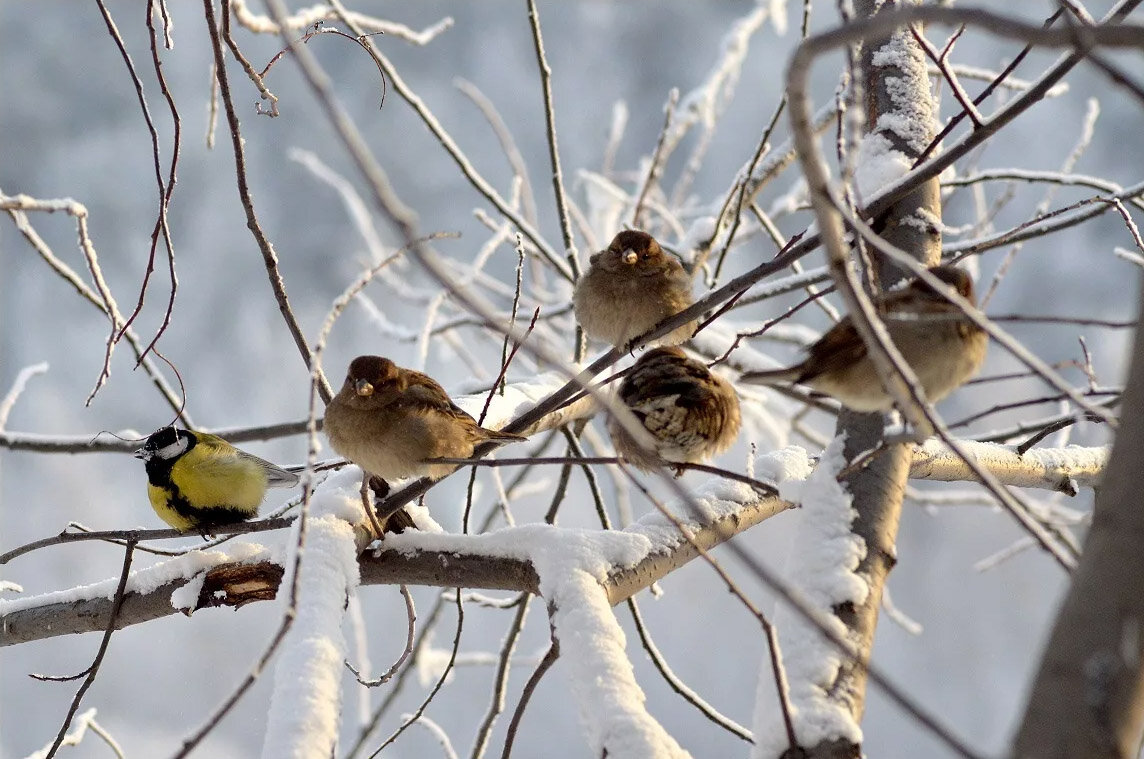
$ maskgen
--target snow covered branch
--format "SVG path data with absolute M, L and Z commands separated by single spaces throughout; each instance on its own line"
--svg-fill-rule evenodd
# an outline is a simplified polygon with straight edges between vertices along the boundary
M 600 540 L 621 541 L 632 550 L 627 559 L 611 567 L 599 577 L 609 603 L 617 604 L 699 555 L 695 545 L 710 548 L 788 508 L 788 503 L 772 497 L 760 497 L 745 485 L 714 480 L 695 497 L 708 510 L 700 520 L 682 513 L 676 516 L 690 530 L 694 544 L 688 541 L 670 521 L 656 511 L 622 531 L 595 532 L 540 525 L 517 526 L 475 536 L 414 532 L 388 536 L 379 551 L 359 555 L 361 584 L 414 584 L 542 593 L 540 578 L 535 567 L 535 556 L 566 540 L 574 543 L 600 534 Z M 182 611 L 187 614 L 211 606 L 241 606 L 249 602 L 274 598 L 283 575 L 281 551 L 252 544 L 236 544 L 227 549 L 196 552 L 132 573 L 116 626 L 122 628 Z M 24 599 L 0 601 L 0 647 L 38 639 L 106 629 L 116 579 Z
M 1098 484 L 1107 462 L 1109 450 L 1108 446 L 1084 447 L 1075 445 L 1054 449 L 1032 449 L 1023 454 L 1017 453 L 1015 446 L 968 441 L 960 441 L 961 447 L 1000 481 L 1009 486 L 1053 489 L 1070 495 L 1076 495 L 1078 486 L 1092 487 Z M 965 461 L 940 441 L 932 439 L 916 449 L 910 471 L 911 478 L 945 481 L 972 481 L 974 477 Z

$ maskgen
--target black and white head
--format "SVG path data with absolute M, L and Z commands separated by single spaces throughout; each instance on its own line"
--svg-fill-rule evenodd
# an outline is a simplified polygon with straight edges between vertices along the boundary
M 197 441 L 193 432 L 170 426 L 161 428 L 152 434 L 141 448 L 135 451 L 134 455 L 146 463 L 155 460 L 166 462 L 172 462 L 182 456 L 196 444 Z

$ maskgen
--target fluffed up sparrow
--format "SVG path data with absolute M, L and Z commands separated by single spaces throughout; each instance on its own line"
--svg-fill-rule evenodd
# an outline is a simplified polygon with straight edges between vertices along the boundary
M 919 279 L 915 279 L 905 288 L 887 293 L 874 303 L 894 344 L 917 376 L 928 399 L 932 402 L 942 399 L 974 375 L 984 362 L 988 338 L 983 330 L 964 316 L 961 310 Z M 850 317 L 846 316 L 808 348 L 808 357 L 797 365 L 784 369 L 743 373 L 741 380 L 748 383 L 769 384 L 788 382 L 805 385 L 834 397 L 847 407 L 859 412 L 888 411 L 895 403 L 883 386 Z M 975 303 L 973 281 L 966 272 L 954 266 L 943 265 L 930 268 L 931 273 L 971 303 Z
M 630 408 L 649 435 L 644 446 L 613 418 L 608 418 L 608 429 L 617 452 L 628 462 L 645 471 L 665 465 L 702 462 L 730 447 L 737 437 L 740 427 L 740 410 L 737 395 L 729 382 L 710 372 L 702 362 L 689 358 L 678 347 L 661 347 L 650 350 L 640 357 L 620 385 L 617 398 Z
M 666 253 L 652 236 L 642 231 L 627 230 L 619 232 L 606 249 L 591 256 L 589 269 L 577 283 L 573 299 L 576 318 L 587 335 L 621 348 L 665 319 L 685 309 L 693 303 L 690 277 L 680 262 L 673 256 Z M 679 344 L 693 336 L 696 326 L 693 320 L 655 341 L 661 344 Z
M 368 473 L 387 480 L 423 475 L 438 480 L 457 468 L 456 464 L 433 464 L 433 458 L 469 458 L 478 444 L 488 441 L 508 442 L 524 440 L 522 436 L 483 428 L 467 413 L 452 402 L 441 385 L 425 374 L 399 367 L 386 357 L 365 355 L 351 361 L 343 387 L 326 407 L 324 430 L 334 450 Z

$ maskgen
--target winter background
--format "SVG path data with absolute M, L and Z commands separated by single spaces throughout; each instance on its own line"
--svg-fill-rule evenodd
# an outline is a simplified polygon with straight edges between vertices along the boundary
M 0 10 L 0 191 L 46 198 L 69 196 L 88 206 L 92 236 L 112 291 L 127 312 L 137 297 L 157 205 L 150 143 L 134 90 L 94 3 L 5 2 Z M 303 419 L 308 374 L 284 328 L 237 198 L 232 148 L 222 119 L 213 151 L 205 148 L 210 56 L 201 4 L 175 2 L 174 50 L 163 52 L 164 70 L 182 112 L 183 148 L 170 214 L 180 280 L 175 314 L 159 346 L 180 371 L 196 422 L 211 429 Z M 1006 747 L 1062 588 L 1064 576 L 1047 556 L 1030 550 L 985 572 L 974 566 L 1022 537 L 1004 513 L 982 505 L 932 509 L 906 504 L 889 591 L 895 606 L 924 628 L 914 635 L 883 615 L 873 658 L 901 687 L 979 748 L 994 755 Z M 540 2 L 567 187 L 580 203 L 589 189 L 580 171 L 599 171 L 616 103 L 625 103 L 629 117 L 615 168 L 634 173 L 654 148 L 670 88 L 688 92 L 704 83 L 732 26 L 754 11 L 751 3 Z M 460 78 L 476 84 L 503 116 L 529 167 L 543 235 L 559 249 L 535 56 L 524 2 L 365 2 L 356 9 L 421 29 L 450 16 L 456 23 L 425 48 L 384 36 L 378 43 L 486 177 L 506 196 L 512 173 L 491 129 L 454 83 Z M 170 420 L 170 412 L 121 345 L 109 381 L 89 408 L 83 405 L 102 364 L 107 322 L 48 270 L 6 219 L 0 225 L 0 389 L 5 393 L 24 366 L 47 362 L 11 412 L 8 430 L 65 435 L 134 429 L 143 435 Z M 303 149 L 356 182 L 355 172 L 289 58 L 279 61 L 268 80 L 283 114 L 276 120 L 254 115 L 256 92 L 235 64 L 228 69 L 242 120 L 256 211 L 275 248 L 294 309 L 308 337 L 315 335 L 331 301 L 368 264 L 368 252 L 338 195 L 290 156 Z M 280 620 L 276 604 L 254 604 L 239 611 L 210 610 L 136 626 L 115 634 L 100 675 L 84 701 L 131 756 L 168 756 L 246 674 Z M 436 249 L 468 261 L 488 236 L 472 210 L 489 207 L 393 89 L 379 111 L 379 74 L 363 50 L 331 35 L 309 43 L 404 200 L 418 212 L 422 230 L 462 233 Z M 765 644 L 756 623 L 698 561 L 667 577 L 659 600 L 642 593 L 642 609 L 657 644 L 677 674 L 724 713 L 749 726 Z M 71 519 L 97 529 L 161 526 L 146 502 L 142 465 L 127 455 L 48 455 L 0 450 L 0 550 L 56 533 Z M 1129 319 L 1136 313 L 1137 269 L 1111 252 L 1132 245 L 1122 222 L 1113 214 L 1026 245 L 987 311 Z M 1056 170 L 1079 138 L 1092 97 L 1101 97 L 1095 137 L 1075 169 L 1126 185 L 1139 181 L 1140 105 L 1083 64 L 1068 77 L 1068 90 L 1021 117 L 978 155 L 980 166 Z M 797 38 L 800 7 L 791 6 L 785 34 L 770 19 L 755 34 L 692 191 L 694 219 L 714 212 L 752 152 L 781 95 L 784 65 Z M 71 674 L 88 666 L 100 638 L 87 634 L 20 645 L 0 652 L 0 757 L 24 757 L 54 737 L 76 685 L 32 681 L 27 673 Z M 479 655 L 496 653 L 508 613 L 468 605 L 461 653 L 477 663 L 459 667 L 427 712 L 465 752 L 488 701 L 492 670 Z M 667 687 L 643 654 L 625 611 L 618 611 L 649 710 L 695 756 L 746 756 L 747 745 L 715 727 Z M 585 756 L 587 747 L 567 692 L 567 662 L 561 660 L 539 685 L 516 742 L 517 756 Z M 3 567 L 2 574 L 32 595 L 116 576 L 123 553 L 108 545 L 87 543 L 41 550 Z M 1122 381 L 1128 334 L 1092 328 L 1013 324 L 1006 327 L 1050 363 L 1079 358 L 1076 334 L 1084 334 L 1104 384 Z M 416 345 L 382 333 L 367 309 L 353 303 L 332 334 L 325 367 L 335 385 L 353 355 L 377 352 L 413 367 L 423 359 Z M 871 757 L 949 755 L 872 685 L 862 730 Z M 199 749 L 200 756 L 254 756 L 263 742 L 271 677 L 264 677 Z M 402 650 L 406 625 L 403 602 L 393 586 L 361 587 L 373 666 L 384 669 Z M 171 123 L 151 74 L 142 3 L 108 2 L 142 77 L 168 159 Z M 962 390 L 941 406 L 952 421 L 1010 399 L 1047 394 L 1037 383 L 1018 381 Z M 782 569 L 798 514 L 788 512 L 736 538 L 770 566 Z M 507 691 L 509 710 L 548 643 L 548 621 L 539 607 L 529 616 Z M 424 354 L 424 367 L 454 393 L 475 389 L 472 373 L 442 341 Z M 995 69 L 1019 47 L 971 32 L 957 45 L 955 60 Z M 57 254 L 82 271 L 72 218 L 32 214 L 32 222 Z M 464 477 L 432 489 L 427 503 L 446 530 L 458 531 Z M 367 292 L 390 321 L 417 332 L 424 315 L 376 283 Z M 1028 219 L 1045 188 L 1020 186 L 994 222 L 1000 230 Z M 742 471 L 750 442 L 765 451 L 788 441 L 749 423 L 740 442 L 720 463 Z M 590 528 L 596 519 L 582 479 L 577 477 L 559 523 Z M 243 446 L 275 462 L 301 462 L 304 437 Z M 435 756 L 440 749 L 428 731 L 413 728 L 386 756 Z M 259 68 L 282 47 L 278 38 L 235 31 L 243 51 Z M 137 328 L 147 336 L 161 320 L 166 276 L 161 264 Z M 730 274 L 748 269 L 775 252 L 757 236 L 731 252 Z M 815 67 L 814 102 L 820 107 L 833 95 L 840 57 L 829 56 Z M 1053 413 L 1052 405 L 995 414 L 970 427 L 978 433 Z M 419 703 L 437 675 L 430 662 L 423 682 L 407 690 L 379 736 Z M 769 590 L 718 550 L 755 602 L 770 608 Z M 515 503 L 518 521 L 540 521 L 549 500 L 547 490 Z M 743 322 L 768 318 L 797 301 L 793 296 L 734 313 Z M 502 245 L 486 268 L 511 284 L 517 255 Z M 499 360 L 499 338 L 469 344 L 492 375 Z M 997 9 L 1040 22 L 1053 3 L 1005 4 Z M 964 192 L 946 206 L 947 225 L 963 224 L 973 211 Z M 795 188 L 790 171 L 759 196 L 765 208 Z M 1016 73 L 1032 79 L 1056 56 L 1035 51 Z M 453 633 L 451 610 L 433 640 L 444 661 Z M 1015 360 L 995 349 L 983 374 L 1014 371 Z M 669 188 L 696 139 L 693 134 L 666 168 Z M 1105 443 L 1103 429 L 1081 424 L 1071 442 Z M 837 22 L 832 4 L 813 8 L 816 30 Z M 347 738 L 361 705 L 352 689 L 344 703 Z M 813 307 L 795 318 L 817 332 L 828 324 Z M 793 235 L 809 222 L 804 212 L 782 219 L 783 232 Z M 991 276 L 1006 248 L 981 256 L 982 277 Z M 414 588 L 419 610 L 426 611 L 438 590 Z M 71 756 L 108 756 L 91 738 Z M 789 347 L 758 343 L 780 361 L 796 355 Z M 1061 190 L 1054 208 L 1092 193 Z M 1092 504 L 1088 491 L 1065 505 L 1084 511 Z M 493 732 L 493 751 L 499 751 L 508 715 Z M 777 397 L 759 415 L 788 409 Z M 811 420 L 825 434 L 832 424 L 819 415 Z M 397 237 L 376 218 L 387 245 Z M 637 517 L 651 507 L 633 496 Z M 1098 18 L 1110 3 L 1087 5 Z M 577 238 L 582 262 L 593 251 Z M 784 114 L 774 143 L 788 134 Z M 429 286 L 412 267 L 410 281 Z

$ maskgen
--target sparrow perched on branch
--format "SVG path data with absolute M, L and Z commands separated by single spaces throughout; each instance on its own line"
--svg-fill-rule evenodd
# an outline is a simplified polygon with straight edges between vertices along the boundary
M 522 436 L 483 428 L 467 413 L 452 402 L 441 385 L 425 374 L 399 367 L 387 358 L 366 355 L 355 358 L 351 363 L 343 386 L 326 408 L 324 430 L 334 450 L 370 474 L 388 480 L 417 476 L 439 479 L 457 468 L 457 464 L 433 464 L 433 458 L 469 458 L 478 444 L 488 441 L 507 442 L 523 440 Z
M 887 293 L 874 304 L 894 344 L 917 376 L 928 399 L 936 403 L 974 375 L 983 364 L 988 340 L 987 334 L 965 316 L 961 310 L 920 279 L 915 279 L 905 288 Z M 789 368 L 743 373 L 741 380 L 748 383 L 769 384 L 788 382 L 805 385 L 834 397 L 847 407 L 860 412 L 887 411 L 895 401 L 884 388 L 868 355 L 866 346 L 856 330 L 850 316 L 846 316 L 809 347 L 806 360 Z M 967 272 L 954 266 L 943 265 L 930 268 L 931 273 L 971 303 L 975 303 L 973 283 Z
M 170 526 L 181 531 L 197 531 L 207 535 L 213 527 L 253 519 L 269 487 L 292 487 L 299 482 L 299 476 L 260 458 L 240 450 L 218 436 L 169 426 L 155 431 L 133 455 L 143 461 L 148 478 L 148 497 L 157 515 Z
M 631 409 L 649 436 L 643 445 L 613 418 L 608 418 L 608 429 L 616 449 L 627 462 L 645 471 L 674 463 L 699 463 L 725 450 L 736 440 L 740 427 L 740 410 L 737 395 L 729 382 L 710 372 L 702 362 L 688 358 L 679 347 L 657 347 L 640 357 L 620 385 L 617 398 Z
M 588 336 L 621 348 L 665 319 L 685 309 L 693 303 L 690 277 L 680 262 L 673 256 L 666 253 L 652 236 L 642 231 L 626 230 L 618 233 L 606 249 L 591 256 L 590 267 L 577 283 L 574 295 L 574 310 L 578 322 Z M 679 344 L 694 335 L 696 325 L 693 320 L 655 341 L 661 344 Z

